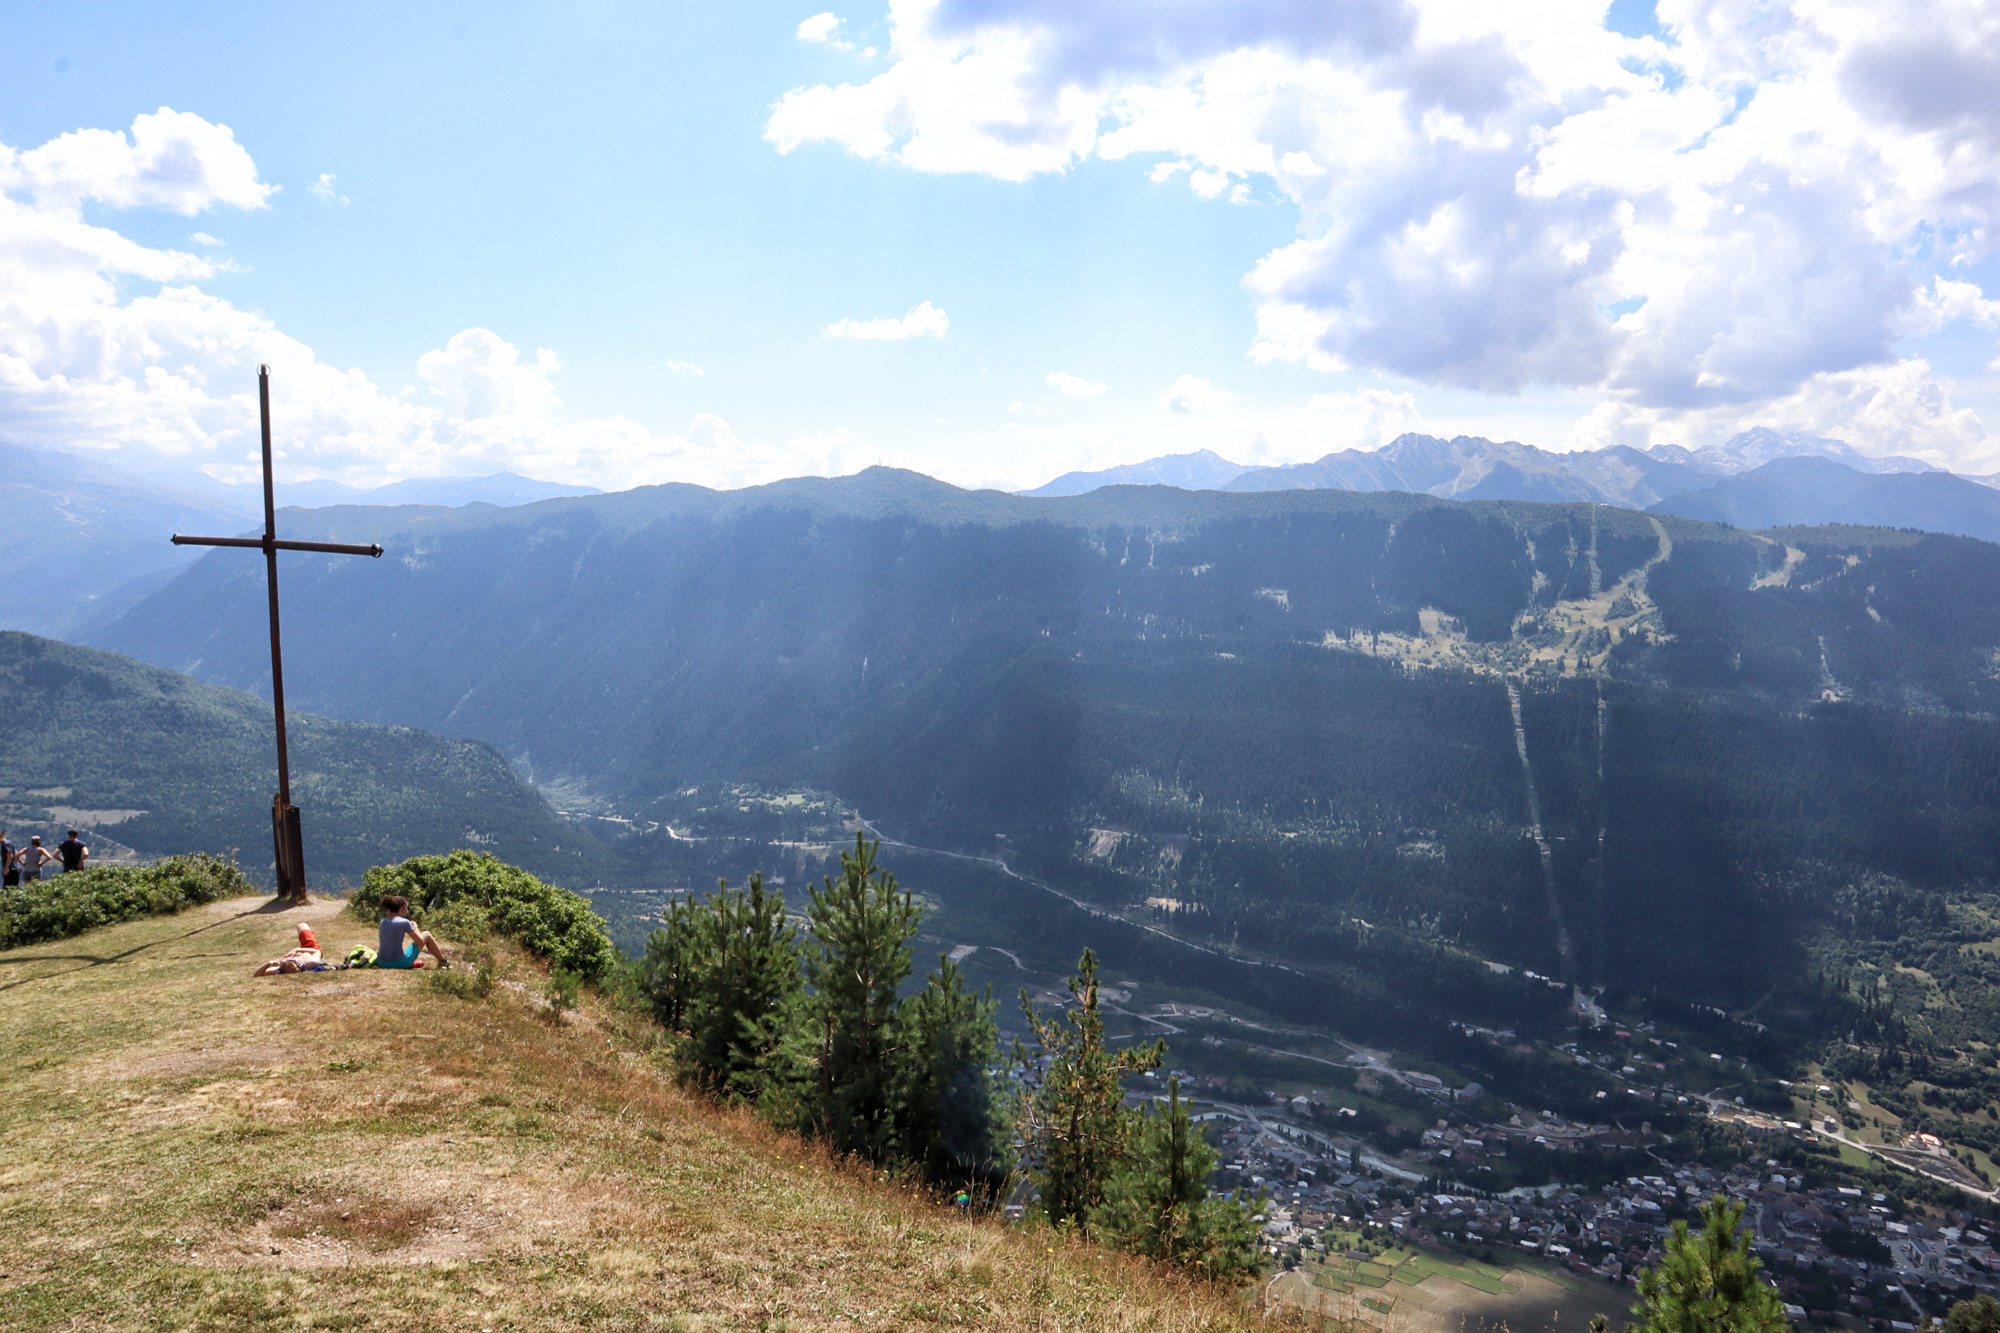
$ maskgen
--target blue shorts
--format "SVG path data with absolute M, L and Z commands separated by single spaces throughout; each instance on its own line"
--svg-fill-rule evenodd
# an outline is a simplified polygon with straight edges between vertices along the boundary
M 421 957 L 421 949 L 413 943 L 406 940 L 403 953 L 399 959 L 378 955 L 375 965 L 378 969 L 407 970 L 418 968 Z

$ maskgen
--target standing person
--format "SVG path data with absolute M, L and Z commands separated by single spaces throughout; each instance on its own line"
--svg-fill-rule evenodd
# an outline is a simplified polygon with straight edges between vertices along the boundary
M 407 915 L 409 909 L 407 899 L 399 895 L 385 895 L 379 904 L 385 915 L 380 924 L 376 967 L 387 969 L 409 969 L 423 967 L 422 953 L 428 952 L 435 957 L 440 968 L 448 967 L 449 963 L 433 936 L 416 925 Z
M 78 830 L 70 827 L 67 831 L 67 839 L 56 848 L 63 863 L 63 873 L 72 873 L 81 870 L 90 853 L 89 848 L 80 841 Z
M 40 835 L 31 835 L 30 846 L 17 855 L 17 862 L 21 868 L 21 882 L 26 883 L 38 882 L 41 877 L 42 866 L 57 859 L 57 855 L 43 846 Z
M 4 881 L 4 888 L 13 888 L 19 885 L 18 851 L 6 838 L 5 829 L 0 829 L 0 880 Z

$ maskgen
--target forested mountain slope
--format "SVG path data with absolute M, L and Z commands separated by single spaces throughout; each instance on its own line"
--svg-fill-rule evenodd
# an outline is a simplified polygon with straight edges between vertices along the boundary
M 236 848 L 247 874 L 270 882 L 269 804 L 275 785 L 275 755 L 269 702 L 106 653 L 18 633 L 0 635 L 0 823 L 19 846 L 34 832 L 52 844 L 74 823 L 101 857 L 128 850 L 148 857 L 202 849 L 224 855 Z M 294 798 L 305 810 L 306 864 L 316 886 L 332 887 L 378 863 L 468 845 L 496 853 L 583 888 L 604 871 L 608 854 L 590 836 L 561 820 L 484 744 L 442 738 L 409 728 L 330 721 L 293 711 L 289 729 Z
M 1187 936 L 1344 976 L 1403 1003 L 1522 1008 L 1485 969 L 1445 967 L 1437 944 L 1571 978 L 1815 1023 L 1807 989 L 1782 988 L 1884 921 L 1921 922 L 1990 889 L 2000 855 L 2000 546 L 1862 528 L 1760 534 L 1585 504 L 1477 503 L 1323 490 L 1244 495 L 1121 487 L 1061 500 L 963 492 L 909 473 L 877 471 L 728 493 L 673 486 L 496 511 L 325 511 L 304 520 L 343 540 L 381 540 L 382 563 L 288 557 L 289 690 L 308 708 L 487 739 L 539 780 L 585 789 L 614 812 L 660 818 L 696 783 L 831 792 L 883 824 L 946 846 L 987 849 L 1095 904 L 1156 915 Z M 214 556 L 93 638 L 119 650 L 249 688 L 260 685 L 261 571 Z
M 1774 460 L 1748 472 L 1667 498 L 1650 506 L 1651 511 L 1724 522 L 1749 529 L 1787 524 L 1832 522 L 1918 528 L 1971 536 L 1990 541 L 2000 539 L 2000 490 L 1945 472 L 1866 474 L 1830 459 L 1801 457 Z

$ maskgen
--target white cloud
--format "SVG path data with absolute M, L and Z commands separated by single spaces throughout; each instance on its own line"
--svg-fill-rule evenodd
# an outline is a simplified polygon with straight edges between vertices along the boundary
M 1046 377 L 1046 382 L 1068 398 L 1090 398 L 1100 396 L 1108 390 L 1108 384 L 1092 381 L 1063 371 L 1052 371 Z
M 1333 393 L 1312 395 L 1308 405 L 1312 412 L 1326 414 L 1335 424 L 1329 449 L 1348 448 L 1375 449 L 1404 433 L 1419 429 L 1423 420 L 1413 393 L 1370 389 L 1357 393 Z
M 837 50 L 850 51 L 854 49 L 854 45 L 839 35 L 844 21 L 830 12 L 823 12 L 804 19 L 795 30 L 798 39 L 809 43 L 825 45 Z
M 335 176 L 331 173 L 321 173 L 309 188 L 309 192 L 322 202 L 331 205 L 346 205 L 351 202 L 347 196 L 340 193 L 336 185 Z
M 495 468 L 610 487 L 671 480 L 735 487 L 817 469 L 850 470 L 876 460 L 876 452 L 836 435 L 773 443 L 740 440 L 722 419 L 702 413 L 678 434 L 660 434 L 622 417 L 576 420 L 566 417 L 556 388 L 561 362 L 549 348 L 526 355 L 492 330 L 467 328 L 417 360 L 426 393 L 386 394 L 359 371 L 331 367 L 269 320 L 200 289 L 221 266 L 197 254 L 148 247 L 80 217 L 81 200 L 191 214 L 220 206 L 260 208 L 271 191 L 226 129 L 168 110 L 138 119 L 131 136 L 85 129 L 25 153 L 0 144 L 0 436 L 28 444 L 117 457 L 145 468 L 198 469 L 222 480 L 245 483 L 258 475 L 256 369 L 261 362 L 273 367 L 273 415 L 285 475 L 296 480 L 333 477 L 359 484 Z
M 562 366 L 551 349 L 539 349 L 531 363 L 523 363 L 516 348 L 486 329 L 474 328 L 455 334 L 443 348 L 425 353 L 417 362 L 417 374 L 431 386 L 431 392 L 441 399 L 445 414 L 473 425 L 490 421 L 525 435 L 541 435 L 558 414 L 553 378 Z
M 1920 330 L 1931 331 L 1961 320 L 1986 328 L 2000 328 L 2000 301 L 1988 299 L 1976 284 L 1933 276 L 1931 288 L 1917 292 L 1916 305 Z
M 207 247 L 218 247 L 224 244 L 221 240 L 205 232 L 197 231 L 190 234 L 188 238 L 190 242 Z
M 1163 401 L 1168 410 L 1175 413 L 1191 414 L 1222 406 L 1231 401 L 1232 395 L 1207 380 L 1192 374 L 1183 374 L 1173 381 L 1164 392 Z
M 1257 316 L 1256 359 L 1388 373 L 1418 383 L 1508 396 L 1539 385 L 1598 391 L 1630 419 L 1714 421 L 1901 363 L 1908 332 L 1954 318 L 1984 323 L 1993 302 L 1966 274 L 2000 234 L 2000 0 L 1916 0 L 1887 8 L 1864 0 L 1658 0 L 1664 38 L 1629 39 L 1603 29 L 1603 0 L 1395 0 L 1142 3 L 1138 0 L 890 0 L 890 65 L 867 81 L 793 89 L 772 106 L 765 136 L 781 153 L 819 142 L 923 172 L 976 172 L 1008 180 L 1067 171 L 1089 158 L 1139 158 L 1157 183 L 1183 178 L 1199 197 L 1241 201 L 1266 188 L 1291 200 L 1301 216 L 1300 238 L 1264 256 L 1245 280 Z
M 673 374 L 686 374 L 698 377 L 703 377 L 708 373 L 704 367 L 696 363 L 679 361 L 667 361 L 660 364 L 657 368 L 665 370 Z
M 900 318 L 891 317 L 863 320 L 844 318 L 826 327 L 822 336 L 839 339 L 896 341 L 922 337 L 943 337 L 949 329 L 949 320 L 943 311 L 924 301 Z
M 1755 424 L 1837 438 L 1870 455 L 1909 455 L 1952 470 L 1978 472 L 2000 470 L 2000 442 L 1988 437 L 1976 412 L 1953 404 L 1947 383 L 1940 381 L 1926 360 L 1916 358 L 1814 376 L 1793 392 L 1747 408 L 1737 405 L 1680 411 L 1605 401 L 1574 425 L 1570 444 L 1594 449 L 1610 445 L 1678 444 L 1691 448 L 1716 443 Z
M 277 189 L 258 180 L 255 164 L 227 126 L 211 124 L 197 116 L 164 108 L 136 117 L 130 133 L 93 129 L 74 130 L 25 153 L 0 145 L 0 192 L 28 195 L 43 212 L 72 212 L 86 199 L 114 208 L 162 208 L 188 217 L 218 205 L 260 208 Z

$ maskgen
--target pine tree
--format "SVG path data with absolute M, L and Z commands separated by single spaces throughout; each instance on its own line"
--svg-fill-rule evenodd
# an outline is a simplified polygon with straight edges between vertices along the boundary
M 1191 1269 L 1211 1280 L 1229 1280 L 1257 1274 L 1264 1258 L 1252 1212 L 1236 1200 L 1210 1196 L 1207 1184 L 1218 1160 L 1214 1149 L 1193 1125 L 1175 1077 L 1170 1078 L 1167 1106 L 1143 1113 L 1128 1154 L 1105 1183 L 1104 1202 L 1090 1213 L 1090 1230 L 1099 1240 L 1124 1250 Z
M 658 960 L 655 1006 L 679 1007 L 686 1066 L 695 1083 L 713 1092 L 740 1098 L 756 1098 L 769 1081 L 772 1065 L 799 992 L 799 950 L 795 931 L 785 917 L 782 891 L 766 893 L 761 874 L 752 874 L 747 889 L 731 891 L 725 879 L 703 905 L 687 907 L 684 918 L 674 918 L 649 941 L 648 960 Z
M 929 978 L 924 989 L 905 1002 L 898 1016 L 898 1079 L 894 1094 L 898 1149 L 932 1181 L 959 1184 L 980 1182 L 996 1186 L 1005 1173 L 1007 1150 L 1004 1118 L 991 1071 L 998 1049 L 993 1000 L 966 992 L 960 970 L 947 958 L 941 958 L 939 970 Z
M 2000 1302 L 1990 1295 L 1981 1294 L 1969 1299 L 1956 1302 L 1948 1309 L 1943 1325 L 1944 1333 L 2000 1333 Z
M 895 1148 L 893 1092 L 898 1070 L 898 988 L 911 970 L 910 942 L 921 914 L 908 893 L 898 891 L 894 876 L 876 865 L 877 844 L 857 833 L 854 852 L 841 854 L 841 879 L 826 878 L 823 887 L 812 888 L 806 914 L 812 943 L 804 958 L 805 976 L 813 992 L 807 1004 L 809 1034 L 815 1046 L 805 1110 L 809 1128 L 841 1152 L 854 1152 L 879 1162 Z
M 1021 1002 L 1026 1020 L 1040 1050 L 1033 1057 L 1017 1041 L 1016 1058 L 1022 1067 L 1025 1088 L 1020 1100 L 1017 1120 L 1043 1213 L 1056 1226 L 1086 1225 L 1091 1210 L 1103 1202 L 1105 1180 L 1124 1154 L 1135 1116 L 1123 1106 L 1122 1075 L 1156 1069 L 1164 1055 L 1164 1042 L 1113 1052 L 1105 1048 L 1099 1004 L 1096 956 L 1087 948 L 1068 986 L 1078 1001 L 1075 1009 L 1045 1017 L 1022 991 Z
M 696 939 L 702 910 L 691 898 L 676 899 L 664 913 L 662 926 L 651 932 L 637 970 L 637 986 L 649 1003 L 656 1019 L 670 1032 L 684 1032 L 688 1004 L 698 957 Z
M 1685 1220 L 1674 1222 L 1660 1267 L 1643 1271 L 1637 1284 L 1641 1302 L 1633 1308 L 1639 1322 L 1632 1326 L 1632 1333 L 1784 1333 L 1791 1328 L 1778 1293 L 1757 1276 L 1762 1263 L 1750 1254 L 1750 1237 L 1739 1228 L 1744 1207 L 1719 1194 L 1701 1206 L 1702 1231 L 1692 1234 Z

